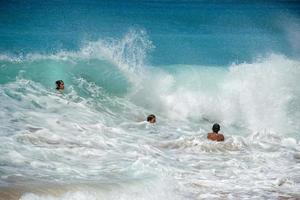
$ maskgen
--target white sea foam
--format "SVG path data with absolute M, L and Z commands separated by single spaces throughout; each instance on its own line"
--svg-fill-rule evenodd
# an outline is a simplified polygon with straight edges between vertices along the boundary
M 62 187 L 58 190 L 51 188 L 39 189 L 35 189 L 39 191 L 35 193 L 27 193 L 21 196 L 20 200 L 84 200 L 94 200 L 107 199 L 111 200 L 128 199 L 177 199 L 184 199 L 175 194 L 169 191 L 175 184 L 167 180 L 159 180 L 157 181 L 150 181 L 147 183 L 130 183 L 115 185 L 92 186 L 84 185 L 71 185 L 64 187 Z M 58 193 L 54 191 L 59 191 Z
M 139 92 L 123 97 L 110 96 L 100 87 L 82 78 L 77 79 L 76 91 L 73 87 L 66 88 L 65 94 L 58 94 L 33 81 L 20 78 L 16 81 L 1 86 L 1 126 L 6 128 L 7 132 L 0 137 L 2 146 L 0 162 L 3 166 L 1 180 L 13 185 L 29 182 L 33 185 L 37 182 L 45 188 L 42 193 L 36 192 L 26 189 L 20 198 L 26 200 L 39 199 L 43 200 L 72 199 L 177 199 L 194 199 L 213 196 L 218 199 L 240 199 L 253 197 L 260 198 L 277 198 L 280 194 L 287 197 L 297 197 L 299 189 L 298 165 L 299 143 L 297 137 L 288 137 L 284 133 L 269 129 L 256 130 L 247 124 L 246 116 L 237 128 L 230 123 L 221 124 L 225 137 L 225 143 L 216 143 L 206 140 L 206 134 L 211 127 L 211 119 L 201 119 L 201 115 L 182 114 L 183 110 L 169 110 L 165 108 L 155 112 L 158 122 L 152 127 L 147 127 L 148 123 L 136 121 L 138 116 L 143 120 L 151 107 L 156 108 L 173 104 L 184 106 L 185 109 L 192 109 L 192 105 L 185 106 L 185 98 L 172 102 L 164 101 L 164 95 L 180 95 L 175 92 L 182 91 L 190 94 L 190 98 L 194 99 L 203 92 L 208 94 L 211 90 L 202 90 L 194 95 L 184 85 L 179 91 L 177 77 L 167 72 L 159 72 L 167 75 L 164 81 L 170 85 L 155 91 L 147 90 L 149 95 L 161 95 L 161 98 L 154 102 L 149 101 L 145 104 L 134 99 L 140 100 Z M 120 185 L 105 191 L 98 189 L 88 190 L 84 187 L 68 188 L 58 194 L 59 188 L 50 193 L 45 180 L 51 183 L 67 184 L 86 182 L 113 184 Z M 203 117 L 211 117 L 216 108 L 208 108 L 210 104 L 204 101 L 207 114 L 203 111 Z M 223 82 L 230 76 L 237 76 L 235 72 L 225 71 Z M 171 181 L 152 182 L 156 178 Z M 80 90 L 86 91 L 83 96 L 78 95 Z M 218 89 L 219 85 L 210 86 Z M 194 101 L 197 106 L 202 103 Z M 284 112 L 283 108 L 275 110 Z M 221 114 L 220 119 L 226 121 Z M 34 181 L 29 181 L 33 177 Z
M 31 62 L 45 60 L 63 61 L 74 62 L 85 60 L 89 60 L 93 59 L 100 60 L 104 60 L 109 62 L 113 64 L 126 75 L 129 81 L 138 84 L 139 82 L 139 78 L 142 74 L 143 69 L 147 52 L 154 47 L 152 43 L 149 39 L 145 31 L 141 30 L 136 30 L 132 29 L 119 40 L 113 39 L 100 40 L 91 42 L 87 42 L 77 51 L 60 51 L 56 53 L 50 54 L 30 53 L 23 55 L 18 55 L 0 54 L 0 60 L 3 61 L 14 62 L 18 63 L 27 62 Z
M 178 66 L 168 67 L 168 69 L 145 66 L 146 52 L 153 47 L 144 31 L 131 31 L 119 40 L 102 40 L 87 43 L 79 50 L 75 52 L 61 52 L 52 55 L 30 54 L 16 58 L 5 55 L 0 56 L 2 60 L 15 61 L 35 61 L 43 59 L 57 60 L 61 61 L 98 59 L 108 61 L 116 66 L 131 84 L 127 97 L 132 103 L 157 113 L 173 120 L 200 120 L 205 119 L 211 122 L 219 122 L 229 125 L 237 125 L 255 131 L 260 131 L 266 129 L 284 134 L 300 130 L 300 126 L 295 121 L 300 115 L 300 107 L 299 103 L 300 91 L 297 86 L 297 80 L 300 76 L 299 61 L 292 60 L 281 55 L 272 54 L 268 57 L 256 60 L 251 63 L 234 64 L 228 68 L 220 67 L 190 66 Z
M 183 68 L 177 69 L 176 73 L 171 74 L 154 68 L 143 81 L 146 84 L 142 87 L 140 86 L 129 95 L 131 100 L 144 107 L 150 107 L 172 119 L 184 120 L 192 118 L 195 120 L 204 119 L 211 121 L 221 122 L 228 125 L 238 125 L 256 131 L 260 131 L 266 129 L 282 134 L 300 130 L 295 120 L 299 114 L 299 102 L 300 92 L 297 86 L 297 80 L 300 75 L 300 63 L 278 55 L 270 55 L 269 57 L 252 63 L 247 63 L 236 65 L 232 65 L 229 70 L 216 68 L 212 67 L 208 68 Z
M 262 198 L 269 199 L 283 197 L 298 198 L 300 189 L 299 164 L 299 126 L 297 122 L 300 115 L 300 92 L 298 85 L 300 74 L 299 62 L 280 55 L 271 55 L 261 60 L 224 67 L 184 66 L 152 67 L 144 65 L 145 54 L 151 45 L 141 33 L 131 32 L 119 41 L 100 41 L 88 43 L 79 52 L 63 52 L 53 55 L 27 55 L 23 58 L 14 59 L 8 56 L 2 56 L 2 60 L 30 65 L 32 61 L 39 63 L 40 59 L 64 61 L 81 61 L 87 64 L 90 59 L 103 59 L 113 64 L 129 81 L 130 85 L 122 95 L 116 96 L 103 86 L 94 82 L 75 72 L 70 73 L 71 80 L 64 93 L 59 93 L 47 87 L 42 79 L 38 82 L 30 79 L 34 71 L 28 67 L 23 67 L 17 78 L 0 85 L 0 118 L 1 122 L 0 137 L 1 146 L 0 153 L 1 181 L 10 186 L 20 185 L 29 183 L 46 188 L 44 192 L 36 193 L 29 189 L 22 192 L 21 200 L 44 199 L 50 200 L 63 199 L 192 199 L 202 198 L 233 199 Z M 100 185 L 104 183 L 115 186 L 105 191 L 101 188 L 88 190 L 84 187 L 66 188 L 58 196 L 46 189 L 49 184 L 69 185 L 86 182 Z M 225 143 L 207 142 L 206 135 L 215 121 L 221 123 L 221 130 L 225 135 Z M 157 114 L 157 125 L 150 125 L 145 122 L 145 117 L 151 113 Z

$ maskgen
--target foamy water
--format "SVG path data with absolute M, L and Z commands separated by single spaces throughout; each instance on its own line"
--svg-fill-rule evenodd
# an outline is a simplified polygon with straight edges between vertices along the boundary
M 121 37 L 100 37 L 96 40 L 88 40 L 82 43 L 79 48 L 69 49 L 62 48 L 55 52 L 31 51 L 18 55 L 6 50 L 0 54 L 0 199 L 39 200 L 162 199 L 300 199 L 300 147 L 299 143 L 300 91 L 298 81 L 300 74 L 300 63 L 296 56 L 290 56 L 274 51 L 256 56 L 252 56 L 252 60 L 223 65 L 187 64 L 185 59 L 178 63 L 154 65 L 149 60 L 149 52 L 153 52 L 164 43 L 156 43 L 143 28 L 131 28 Z M 207 140 L 206 136 L 215 122 L 221 124 L 221 131 L 225 136 L 225 142 L 214 142 Z M 54 90 L 54 82 L 59 79 L 64 79 L 66 89 L 62 92 Z M 188 37 L 187 32 L 177 33 L 168 37 L 179 44 L 183 41 L 174 39 L 180 36 Z M 148 114 L 156 114 L 157 124 L 150 124 L 145 121 Z M 293 36 L 289 41 L 297 37 L 297 26 L 291 24 L 290 31 Z M 213 57 L 223 63 L 216 53 Z M 294 50 L 297 54 L 297 48 L 295 44 Z M 166 59 L 162 53 L 162 60 Z M 221 46 L 215 43 L 216 48 Z M 187 29 L 188 33 L 194 32 Z
M 299 75 L 299 62 L 290 60 L 282 56 L 272 55 L 254 63 L 234 65 L 227 70 L 212 67 L 199 69 L 191 66 L 184 69 L 178 68 L 177 74 L 155 68 L 142 69 L 138 72 L 143 74 L 137 82 L 131 83 L 126 94 L 119 96 L 107 93 L 104 89 L 85 79 L 73 77 L 72 85 L 67 83 L 65 92 L 60 93 L 38 82 L 26 79 L 26 72 L 21 72 L 15 81 L 1 85 L 1 173 L 1 186 L 17 188 L 11 192 L 23 200 L 40 199 L 204 199 L 224 199 L 299 198 L 299 160 L 300 152 L 297 119 L 298 113 L 299 91 L 296 86 Z M 205 136 L 215 121 L 221 123 L 226 140 L 219 143 L 208 141 Z M 151 113 L 156 113 L 158 123 L 154 126 L 144 122 L 146 116 Z M 25 61 L 14 65 L 30 64 L 34 61 Z M 213 74 L 219 80 L 211 79 L 206 74 Z M 134 83 L 146 83 L 141 86 Z

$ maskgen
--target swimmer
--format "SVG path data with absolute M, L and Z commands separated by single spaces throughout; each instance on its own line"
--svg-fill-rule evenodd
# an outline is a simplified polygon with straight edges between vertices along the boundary
M 147 122 L 154 124 L 156 121 L 156 116 L 152 114 L 147 117 Z
M 221 131 L 220 130 L 220 125 L 216 123 L 215 123 L 212 128 L 213 133 L 212 131 L 212 133 L 208 133 L 207 135 L 207 139 L 214 141 L 224 141 L 224 135 L 217 132 Z
M 58 80 L 54 83 L 56 83 L 56 90 L 63 91 L 64 89 L 64 82 L 62 80 Z

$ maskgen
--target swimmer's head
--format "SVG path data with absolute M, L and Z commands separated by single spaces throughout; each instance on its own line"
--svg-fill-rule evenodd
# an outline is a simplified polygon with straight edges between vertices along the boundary
M 216 133 L 218 133 L 220 129 L 220 125 L 216 123 L 215 123 L 212 128 L 212 131 Z
M 64 82 L 62 80 L 58 80 L 54 83 L 56 83 L 56 90 L 63 90 L 64 88 Z
M 156 118 L 155 115 L 152 114 L 147 117 L 147 122 L 151 123 L 155 123 L 156 122 Z

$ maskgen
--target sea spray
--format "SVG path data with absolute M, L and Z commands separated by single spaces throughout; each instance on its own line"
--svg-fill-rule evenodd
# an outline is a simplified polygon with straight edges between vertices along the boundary
M 11 189 L 15 188 L 21 199 L 74 199 L 78 198 L 95 199 L 99 198 L 116 199 L 129 197 L 147 199 L 159 198 L 168 199 L 194 199 L 201 198 L 238 199 L 257 198 L 298 197 L 299 185 L 298 171 L 299 151 L 297 116 L 299 116 L 299 91 L 296 80 L 299 76 L 299 61 L 280 55 L 274 54 L 261 59 L 229 66 L 180 65 L 164 66 L 152 66 L 146 63 L 142 53 L 142 60 L 135 62 L 136 57 L 121 53 L 114 54 L 120 57 L 109 56 L 99 49 L 107 47 L 109 52 L 121 50 L 107 40 L 108 47 L 103 45 L 104 38 L 101 44 L 96 40 L 76 51 L 66 51 L 55 54 L 28 54 L 20 58 L 7 56 L 1 61 L 0 109 L 1 127 L 1 183 Z M 207 140 L 206 135 L 214 122 L 219 122 L 225 137 L 225 143 L 215 143 Z M 54 81 L 61 77 L 66 83 L 65 91 L 61 93 L 54 90 Z M 146 116 L 153 112 L 157 117 L 157 125 L 149 126 L 145 121 Z M 128 34 L 113 44 L 123 44 L 121 41 L 131 41 Z M 124 42 L 125 53 L 135 48 Z M 97 189 L 85 189 L 90 184 Z M 34 187 L 23 188 L 28 184 Z

